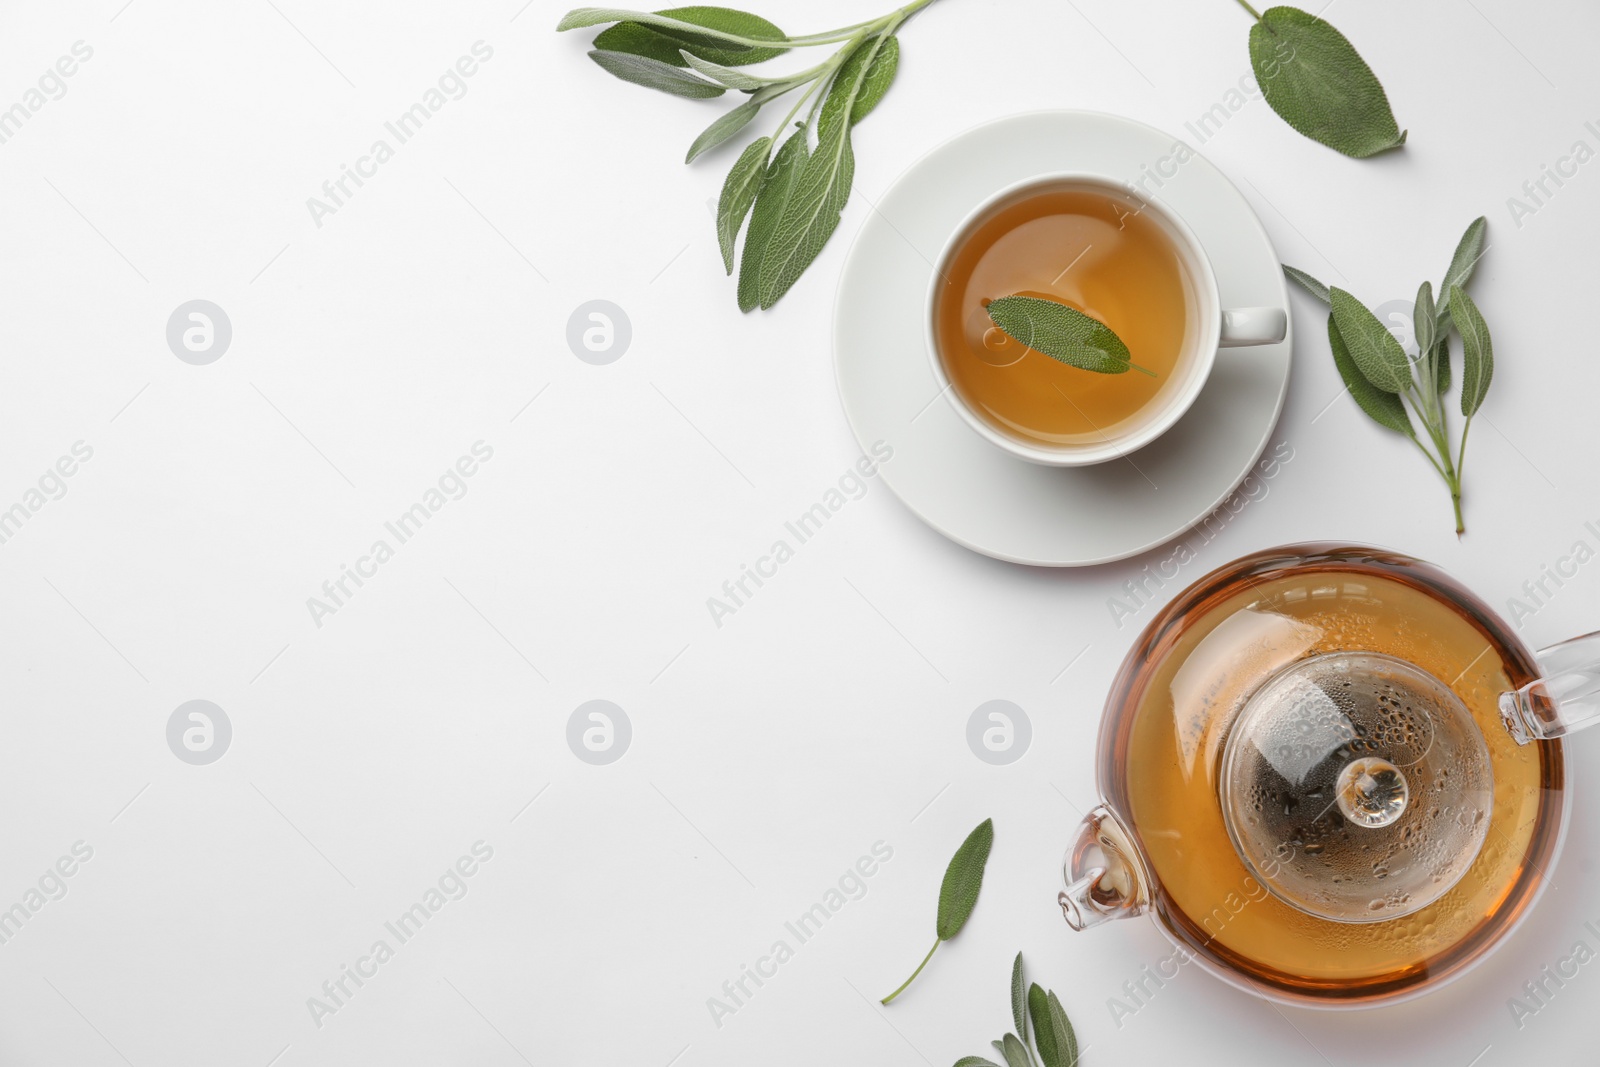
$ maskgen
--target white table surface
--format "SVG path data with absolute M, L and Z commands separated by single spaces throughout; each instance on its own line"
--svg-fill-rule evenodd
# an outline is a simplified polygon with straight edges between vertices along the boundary
M 740 317 L 718 261 L 709 209 L 730 157 L 681 166 L 682 150 L 719 107 L 662 97 L 609 79 L 584 57 L 587 34 L 555 35 L 561 4 L 98 0 L 10 7 L 0 19 L 0 109 L 82 40 L 94 53 L 0 148 L 4 200 L 0 508 L 11 507 L 80 440 L 93 454 L 0 548 L 5 745 L 0 747 L 0 910 L 21 902 L 63 855 L 93 850 L 0 948 L 0 1062 L 8 1065 L 667 1064 L 951 1064 L 1008 1028 L 1008 964 L 1018 948 L 1075 1019 L 1090 1064 L 1219 1063 L 1591 1063 L 1600 963 L 1587 965 L 1519 1029 L 1507 1002 L 1600 924 L 1600 737 L 1571 743 L 1577 807 L 1553 889 L 1505 950 L 1456 985 L 1418 1002 L 1354 1016 L 1278 1009 L 1187 971 L 1119 1028 L 1107 1000 L 1167 948 L 1146 920 L 1071 936 L 1054 906 L 1059 856 L 1093 788 L 1100 699 L 1149 607 L 1117 628 L 1106 600 L 1171 549 L 1100 569 L 1049 573 L 993 562 L 944 541 L 874 481 L 720 628 L 705 605 L 858 459 L 835 392 L 829 337 L 835 278 L 864 213 L 906 165 L 956 130 L 1022 109 L 1079 107 L 1125 113 L 1180 135 L 1247 72 L 1247 18 L 1234 3 L 941 0 L 905 29 L 899 82 L 858 135 L 857 191 L 835 239 L 776 311 Z M 1311 538 L 1374 542 L 1439 562 L 1499 606 L 1582 542 L 1600 548 L 1593 317 L 1600 163 L 1591 161 L 1518 227 L 1506 202 L 1581 139 L 1600 149 L 1599 13 L 1576 0 L 1529 10 L 1508 0 L 1342 0 L 1328 14 L 1378 70 L 1412 139 L 1402 153 L 1357 163 L 1301 138 L 1253 100 L 1201 148 L 1245 190 L 1285 259 L 1378 304 L 1440 277 L 1463 225 L 1486 213 L 1492 245 L 1473 289 L 1494 332 L 1499 372 L 1468 452 L 1468 536 L 1454 537 L 1446 494 L 1420 457 L 1341 398 L 1318 307 L 1296 296 L 1296 371 L 1276 439 L 1294 457 L 1159 596 L 1250 550 Z M 986 815 L 998 831 L 976 915 L 892 1009 L 876 1006 L 928 947 L 938 880 L 955 843 Z M 305 206 L 480 39 L 494 50 L 465 87 L 320 227 Z M 893 858 L 720 1027 L 706 1006 L 880 840 Z M 320 627 L 306 606 L 480 440 L 494 455 Z M 1600 565 L 1585 564 L 1520 627 L 1534 646 L 1600 627 Z M 1008 767 L 980 763 L 964 740 L 968 715 L 991 699 L 1013 700 L 1031 716 L 1032 749 Z M 618 762 L 591 767 L 567 748 L 567 718 L 591 698 L 625 708 L 632 744 Z M 196 297 L 224 308 L 234 335 L 222 359 L 195 367 L 167 348 L 167 317 Z M 593 298 L 625 309 L 633 341 L 613 364 L 580 362 L 564 340 L 569 314 Z M 168 717 L 195 698 L 221 706 L 234 734 L 221 760 L 192 766 L 167 747 Z M 478 841 L 493 856 L 403 945 L 385 930 Z M 857 21 L 879 5 L 769 0 L 761 10 L 797 33 Z M 384 938 L 395 952 L 332 1014 L 313 1020 L 307 1001 Z

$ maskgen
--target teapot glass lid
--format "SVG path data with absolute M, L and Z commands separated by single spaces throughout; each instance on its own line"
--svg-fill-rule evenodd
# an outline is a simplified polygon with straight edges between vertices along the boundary
M 1469 711 L 1447 685 L 1402 660 L 1376 653 L 1336 652 L 1305 659 L 1271 677 L 1246 703 L 1228 734 L 1221 770 L 1220 798 L 1227 829 L 1239 856 L 1275 896 L 1309 914 L 1339 922 L 1362 923 L 1398 918 L 1430 905 L 1458 882 L 1475 860 L 1486 837 L 1493 798 L 1493 779 L 1487 746 Z

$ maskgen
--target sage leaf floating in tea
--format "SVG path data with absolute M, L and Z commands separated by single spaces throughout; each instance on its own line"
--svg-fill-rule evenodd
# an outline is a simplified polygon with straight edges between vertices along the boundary
M 992 300 L 986 308 L 991 320 L 1008 335 L 1026 347 L 1070 366 L 1095 373 L 1120 374 L 1133 369 L 1154 377 L 1155 373 L 1132 362 L 1128 347 L 1106 324 L 1063 303 L 1042 298 L 1014 295 Z
M 1246 1 L 1239 2 L 1256 19 L 1249 36 L 1249 52 L 1255 77 L 1269 106 L 1298 132 L 1352 158 L 1365 158 L 1404 145 L 1406 132 L 1400 131 L 1381 83 L 1347 38 L 1328 22 L 1297 8 L 1277 5 L 1260 14 Z
M 1419 349 L 1415 358 L 1410 358 L 1387 328 L 1349 292 L 1325 285 L 1302 270 L 1284 265 L 1286 276 L 1331 307 L 1327 328 L 1335 366 L 1357 406 L 1373 421 L 1410 439 L 1430 462 L 1450 491 L 1458 535 L 1465 532 L 1461 500 L 1465 449 L 1473 416 L 1482 408 L 1495 368 L 1491 336 L 1483 315 L 1464 288 L 1486 249 L 1487 220 L 1481 217 L 1471 222 L 1457 245 L 1436 303 L 1430 282 L 1420 285 L 1413 307 L 1413 332 Z M 1465 419 L 1457 446 L 1452 446 L 1448 414 L 1443 399 L 1451 387 L 1451 329 L 1462 339 L 1463 362 L 1460 410 Z M 1420 438 L 1412 419 L 1413 413 L 1424 430 Z

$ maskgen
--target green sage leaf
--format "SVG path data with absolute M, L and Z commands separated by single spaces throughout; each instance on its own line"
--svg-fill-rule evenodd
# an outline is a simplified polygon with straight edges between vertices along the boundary
M 686 49 L 680 49 L 680 55 L 689 68 L 717 83 L 731 89 L 746 91 L 753 91 L 771 83 L 772 80 L 750 75 L 730 67 L 718 64 L 701 58 Z
M 756 117 L 764 102 L 753 98 L 742 103 L 720 116 L 697 137 L 686 154 L 685 163 L 691 163 L 701 155 L 717 147 L 734 136 Z
M 1470 224 L 1459 241 L 1439 290 L 1440 301 L 1437 309 L 1440 331 L 1445 330 L 1445 317 L 1449 310 L 1451 289 L 1455 287 L 1465 288 L 1478 262 L 1484 253 L 1487 227 L 1487 218 L 1479 217 Z
M 818 116 L 817 125 L 819 143 L 833 135 L 839 118 L 850 111 L 861 85 L 864 70 L 881 46 L 881 42 L 876 38 L 869 38 L 856 45 L 831 79 Z
M 873 36 L 858 45 L 832 79 L 828 93 L 823 103 L 817 125 L 819 141 L 829 139 L 834 133 L 834 127 L 844 115 L 851 116 L 850 126 L 855 124 L 855 105 L 860 102 L 868 76 L 874 68 L 880 68 L 877 58 L 886 50 L 885 39 Z
M 866 72 L 860 91 L 852 107 L 851 114 L 851 124 L 858 124 L 878 106 L 892 84 L 897 73 L 900 49 L 897 37 L 890 35 L 883 40 L 883 46 L 874 57 Z
M 836 123 L 829 136 L 820 138 L 816 150 L 807 160 L 796 181 L 783 214 L 767 244 L 762 263 L 759 291 L 761 308 L 768 309 L 775 305 L 819 254 L 838 226 L 853 183 L 854 157 L 848 123 Z
M 682 97 L 703 99 L 721 96 L 726 90 L 722 87 L 671 65 L 643 56 L 626 53 L 595 50 L 588 55 L 600 66 L 621 80 Z
M 853 182 L 855 161 L 850 132 L 852 123 L 839 120 L 852 113 L 876 54 L 881 50 L 883 39 L 875 36 L 858 47 L 834 75 L 818 121 L 818 145 L 798 178 L 783 215 L 766 248 L 761 268 L 760 305 L 764 310 L 773 307 L 816 258 L 837 228 Z
M 1399 129 L 1382 85 L 1349 41 L 1332 24 L 1297 8 L 1282 6 L 1269 8 L 1250 29 L 1249 48 L 1255 76 L 1269 104 L 1293 129 L 1352 158 L 1365 158 L 1403 144 L 1407 135 Z
M 1440 396 L 1447 394 L 1450 388 L 1452 379 L 1450 335 L 1446 332 L 1439 336 L 1435 345 L 1435 359 L 1437 371 L 1437 391 Z
M 618 23 L 595 37 L 595 48 L 639 53 L 680 67 L 684 64 L 677 50 L 686 46 L 703 58 L 727 65 L 748 65 L 786 53 L 787 36 L 771 22 L 751 13 L 716 6 L 691 6 L 664 10 L 653 13 L 607 8 L 579 8 L 568 12 L 558 24 L 557 32 L 606 24 Z M 754 46 L 750 41 L 773 41 L 773 47 Z
M 826 130 L 843 109 L 843 95 L 839 88 L 848 86 L 855 95 L 850 108 L 851 126 L 860 123 L 881 101 L 892 83 L 898 68 L 899 48 L 897 37 L 889 36 L 880 42 L 868 41 L 858 48 L 841 68 L 834 82 L 834 89 L 824 101 L 818 129 Z M 860 69 L 866 67 L 864 75 Z
M 1434 346 L 1436 338 L 1436 311 L 1431 284 L 1425 281 L 1419 288 L 1414 304 L 1413 321 L 1413 332 L 1420 356 L 1427 356 Z
M 983 1057 L 975 1056 L 966 1056 L 955 1062 L 954 1067 L 999 1067 L 1001 1066 Z
M 1024 296 L 1007 296 L 991 301 L 987 308 L 990 317 L 1003 331 L 1028 348 L 1073 367 L 1098 373 L 1123 374 L 1132 367 L 1131 356 L 1124 342 L 1105 324 L 1075 309 L 1056 301 Z
M 1047 998 L 1052 1030 L 1062 1067 L 1076 1067 L 1079 1055 L 1078 1045 L 1074 1030 L 1054 990 L 1048 992 Z
M 750 210 L 764 177 L 772 144 L 771 136 L 765 136 L 748 145 L 728 173 L 720 195 L 716 219 L 716 225 L 719 247 L 727 274 L 732 275 L 735 243 L 739 229 Z
M 639 54 L 681 67 L 687 65 L 681 53 L 686 50 L 703 59 L 728 67 L 745 66 L 766 61 L 786 53 L 788 49 L 779 47 L 769 48 L 735 45 L 709 37 L 692 40 L 633 22 L 622 22 L 604 30 L 594 38 L 593 46 L 601 49 Z M 686 21 L 691 21 L 690 13 L 705 10 L 700 8 L 682 8 L 673 17 Z M 773 34 L 778 34 L 777 27 L 772 27 Z
M 1044 1067 L 1060 1067 L 1061 1063 L 1058 1052 L 1056 1039 L 1049 1014 L 1047 993 L 1035 982 L 1030 985 L 1026 995 L 1028 1011 L 1033 1020 L 1034 1044 L 1038 1051 Z
M 1027 1006 L 1027 991 L 1024 984 L 1022 952 L 1018 952 L 1014 962 L 1011 981 L 1011 1001 L 1014 1024 L 1017 1031 L 1025 1045 L 1029 1036 Z
M 1490 385 L 1494 370 L 1492 343 L 1489 331 L 1481 312 L 1459 284 L 1450 290 L 1449 296 L 1455 328 L 1461 334 L 1463 345 L 1463 361 L 1461 407 L 1462 414 L 1469 418 L 1481 407 Z
M 1026 1048 L 1015 1034 L 1007 1032 L 1004 1037 L 1002 1042 L 997 1042 L 1006 1061 L 1007 1067 L 1033 1067 Z
M 1379 424 L 1415 439 L 1415 432 L 1401 398 L 1372 384 L 1358 368 L 1349 351 L 1334 317 L 1330 315 L 1328 322 L 1328 334 L 1335 364 L 1341 378 L 1360 409 Z
M 1283 265 L 1283 270 L 1287 277 L 1298 284 L 1306 291 L 1325 304 L 1331 304 L 1330 290 L 1328 286 L 1306 273 L 1298 269 L 1287 265 Z
M 801 127 L 785 141 L 777 151 L 763 178 L 755 200 L 750 223 L 745 236 L 738 285 L 738 303 L 741 311 L 747 312 L 759 306 L 762 270 L 767 248 L 792 195 L 795 184 L 810 157 L 805 128 Z
M 1349 293 L 1333 286 L 1330 291 L 1332 313 L 1355 366 L 1366 379 L 1379 389 L 1392 394 L 1400 394 L 1412 381 L 1411 364 L 1400 344 L 1374 314 Z
M 985 819 L 968 836 L 951 859 L 941 884 L 936 923 L 936 934 L 941 942 L 953 938 L 965 924 L 974 908 L 980 891 L 985 867 L 993 842 L 993 819 Z

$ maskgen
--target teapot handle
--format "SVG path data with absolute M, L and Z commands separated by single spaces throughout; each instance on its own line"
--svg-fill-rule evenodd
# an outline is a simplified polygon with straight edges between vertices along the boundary
M 1499 704 L 1502 721 L 1519 746 L 1533 740 L 1553 739 L 1600 722 L 1600 631 L 1539 650 L 1535 655 L 1544 676 L 1515 691 L 1501 694 Z
M 1058 896 L 1065 920 L 1074 931 L 1081 931 L 1113 919 L 1124 918 L 1142 913 L 1149 901 L 1149 881 L 1138 847 L 1111 809 L 1103 804 L 1091 809 L 1080 826 L 1077 839 L 1064 861 L 1063 870 L 1067 886 Z

